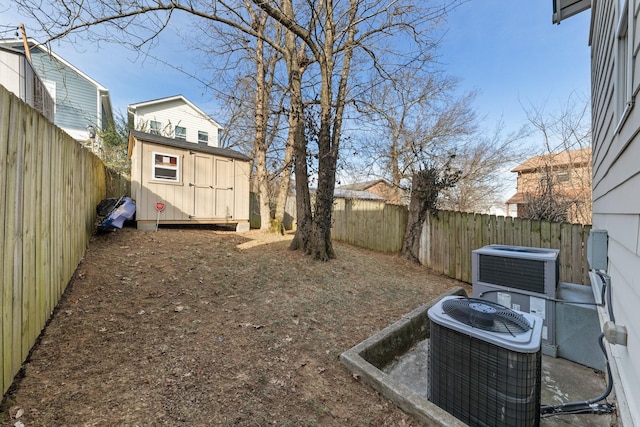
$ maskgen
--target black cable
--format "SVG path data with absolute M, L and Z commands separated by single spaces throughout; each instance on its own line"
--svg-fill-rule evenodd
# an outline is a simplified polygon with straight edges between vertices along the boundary
M 608 404 L 604 405 L 603 412 L 600 411 L 600 405 L 593 405 L 607 398 L 612 391 L 613 383 L 609 361 L 604 344 L 604 333 L 600 334 L 598 341 L 600 347 L 605 357 L 605 361 L 608 379 L 607 382 L 607 387 L 602 395 L 585 401 L 575 402 L 570 402 L 557 405 L 541 405 L 541 414 L 556 415 L 564 415 L 574 413 L 571 411 L 581 411 L 577 413 L 588 413 L 597 410 L 592 413 L 607 413 L 612 411 L 614 405 Z
M 605 364 L 607 372 L 607 387 L 602 395 L 585 401 L 573 402 L 569 402 L 557 405 L 542 405 L 540 409 L 541 417 L 546 417 L 558 415 L 581 414 L 591 413 L 598 414 L 610 413 L 614 410 L 614 405 L 609 403 L 597 404 L 608 397 L 612 390 L 613 384 L 613 379 L 610 367 L 609 360 L 604 344 L 604 332 L 598 338 L 599 345 L 605 357 Z M 611 302 L 611 283 L 610 276 L 597 270 L 596 272 L 605 284 L 605 290 L 607 293 L 607 303 L 610 320 L 615 323 Z M 600 304 L 588 302 L 578 302 L 563 300 L 552 298 L 545 298 L 555 302 L 564 303 L 590 305 L 599 306 Z M 493 289 L 479 293 L 479 298 L 488 293 L 501 292 L 501 290 Z M 531 296 L 530 294 L 513 290 L 509 288 L 508 292 L 522 295 Z
M 615 324 L 615 318 L 613 313 L 612 302 L 611 281 L 611 277 L 605 273 L 604 273 L 596 269 L 596 273 L 600 276 L 603 281 L 605 285 L 605 291 L 607 291 L 607 304 L 609 316 L 610 320 Z
M 593 302 L 584 302 L 564 300 L 557 299 L 551 298 L 545 296 L 544 299 L 560 303 L 574 304 L 587 305 L 599 306 L 600 304 Z M 485 294 L 489 293 L 500 292 L 505 292 L 504 290 L 494 289 L 490 289 L 492 290 L 487 290 L 479 294 L 478 298 L 482 298 Z M 509 287 L 507 292 L 517 294 L 519 295 L 532 296 L 531 294 L 523 292 L 519 292 L 518 290 L 514 290 Z
M 598 339 L 599 346 L 605 357 L 605 362 L 607 373 L 607 386 L 603 394 L 595 398 L 580 402 L 572 402 L 556 405 L 542 405 L 540 411 L 542 416 L 547 416 L 577 414 L 592 413 L 597 414 L 610 413 L 614 410 L 614 405 L 609 403 L 601 404 L 596 403 L 607 398 L 611 392 L 613 387 L 613 379 L 608 356 L 604 343 L 604 333 L 601 333 Z M 609 317 L 612 322 L 615 322 L 613 311 L 611 304 L 612 300 L 611 283 L 610 277 L 604 273 L 596 271 L 605 284 L 605 289 L 607 293 L 607 301 Z

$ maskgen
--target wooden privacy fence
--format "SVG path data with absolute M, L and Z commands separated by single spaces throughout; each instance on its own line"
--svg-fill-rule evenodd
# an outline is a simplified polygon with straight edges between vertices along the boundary
M 445 211 L 439 211 L 437 215 L 431 215 L 424 224 L 421 242 L 421 262 L 435 271 L 471 284 L 471 251 L 489 244 L 498 244 L 560 249 L 560 281 L 581 284 L 589 284 L 586 254 L 586 243 L 591 226 L 578 224 L 560 223 L 530 219 Z
M 7 390 L 62 295 L 84 253 L 94 229 L 95 207 L 105 195 L 105 167 L 101 160 L 0 85 L 0 270 L 2 301 L 0 308 L 0 353 L 2 368 L 0 378 L 3 394 Z
M 582 284 L 589 284 L 586 244 L 591 226 L 480 214 L 440 211 L 435 215 L 430 215 L 423 225 L 420 247 L 420 260 L 422 264 L 437 272 L 468 283 L 472 283 L 471 268 L 471 252 L 488 244 L 499 244 L 560 249 L 560 281 Z M 344 199 L 337 199 L 334 203 L 332 238 L 353 245 L 386 252 L 400 252 L 408 218 L 407 208 L 403 206 L 387 205 L 379 201 Z
M 371 200 L 337 198 L 334 202 L 334 208 L 332 218 L 332 239 L 362 247 L 383 252 L 397 252 L 401 250 L 409 212 L 405 206 L 386 204 L 380 201 Z
M 294 230 L 296 226 L 296 200 L 295 196 L 288 196 L 285 203 L 285 209 L 283 221 L 283 226 L 285 230 Z M 260 206 L 259 205 L 260 198 L 259 194 L 250 191 L 250 207 L 249 220 L 251 228 L 260 228 L 261 226 Z

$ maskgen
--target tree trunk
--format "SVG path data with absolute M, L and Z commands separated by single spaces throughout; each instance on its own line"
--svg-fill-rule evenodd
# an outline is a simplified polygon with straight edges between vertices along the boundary
M 434 207 L 438 192 L 433 190 L 437 188 L 434 184 L 437 178 L 433 169 L 426 169 L 413 174 L 412 183 L 411 198 L 407 226 L 403 242 L 401 253 L 409 259 L 415 262 L 419 262 L 420 239 L 422 230 L 422 226 L 428 214 L 430 214 L 430 209 Z
M 298 58 L 298 51 L 295 36 L 288 28 L 285 33 L 285 43 L 287 55 L 286 61 L 289 75 L 290 103 L 289 132 L 293 132 L 293 151 L 296 192 L 296 209 L 297 225 L 294 237 L 289 247 L 292 250 L 301 250 L 308 253 L 311 235 L 312 214 L 308 181 L 307 159 L 306 155 L 307 147 L 304 124 L 304 108 L 302 100 L 302 75 L 307 64 L 301 64 Z M 293 19 L 293 6 L 291 0 L 282 0 L 282 10 L 284 15 Z
M 315 204 L 315 212 L 313 220 L 312 231 L 311 254 L 313 258 L 323 261 L 327 261 L 336 257 L 331 240 L 331 223 L 333 204 L 333 191 L 335 183 L 335 168 L 331 177 L 330 166 L 331 161 L 327 159 L 323 168 L 319 169 L 318 187 Z
M 292 131 L 297 125 L 291 113 L 289 116 L 289 131 L 285 151 L 284 164 L 281 175 L 281 180 L 277 194 L 275 212 L 274 223 L 279 229 L 284 230 L 284 219 L 286 204 L 289 193 L 290 178 L 293 165 L 294 141 L 294 132 Z
M 297 226 L 295 234 L 289 248 L 293 250 L 301 250 L 308 254 L 310 246 L 312 218 L 310 196 L 308 185 L 308 177 L 306 153 L 306 139 L 304 135 L 304 121 L 298 116 L 295 129 L 294 144 L 295 179 L 296 189 L 296 206 Z M 303 113 L 301 102 L 298 107 L 291 113 L 297 115 Z
M 271 225 L 270 198 L 268 183 L 266 133 L 267 135 L 267 105 L 270 94 L 266 79 L 264 52 L 264 41 L 258 37 L 256 43 L 255 56 L 256 74 L 255 117 L 254 123 L 255 127 L 255 139 L 254 144 L 256 155 L 256 171 L 259 199 L 259 208 L 261 221 L 260 230 L 269 230 Z M 259 33 L 264 32 L 264 27 L 266 23 L 267 15 L 263 13 L 260 18 L 254 17 L 254 22 Z

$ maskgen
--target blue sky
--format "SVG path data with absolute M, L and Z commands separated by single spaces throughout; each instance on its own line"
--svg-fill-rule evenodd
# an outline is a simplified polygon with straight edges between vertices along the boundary
M 459 89 L 461 93 L 473 90 L 479 91 L 474 106 L 479 116 L 486 118 L 484 124 L 489 131 L 502 117 L 508 131 L 517 129 L 527 121 L 521 104 L 545 105 L 550 111 L 566 101 L 573 91 L 588 96 L 590 81 L 588 36 L 590 12 L 584 12 L 555 25 L 551 24 L 552 0 L 470 0 L 453 11 L 447 21 L 440 51 L 440 60 L 445 71 L 460 78 Z M 127 104 L 178 94 L 183 94 L 215 118 L 222 108 L 215 99 L 215 91 L 203 89 L 201 84 L 181 73 L 150 58 L 136 58 L 135 53 L 112 44 L 94 45 L 76 39 L 75 43 L 65 42 L 52 44 L 54 51 L 110 90 L 114 110 L 124 112 Z M 176 58 L 188 73 L 196 70 L 199 64 L 189 61 L 190 52 L 184 50 L 178 37 L 167 34 L 151 54 L 167 59 Z M 0 6 L 0 29 L 3 37 L 13 36 L 13 32 L 7 34 L 6 29 L 23 21 L 14 6 Z M 28 35 L 41 40 L 43 35 L 30 21 L 26 21 Z
M 559 26 L 551 24 L 552 0 L 472 0 L 455 9 L 449 17 L 441 49 L 441 60 L 448 73 L 460 77 L 460 89 L 464 91 L 478 90 L 475 106 L 480 116 L 486 116 L 485 124 L 490 128 L 502 118 L 508 129 L 515 130 L 527 122 L 522 106 L 545 105 L 545 111 L 554 111 L 567 101 L 572 92 L 583 94 L 588 100 L 590 89 L 590 53 L 588 45 L 590 10 L 564 20 Z

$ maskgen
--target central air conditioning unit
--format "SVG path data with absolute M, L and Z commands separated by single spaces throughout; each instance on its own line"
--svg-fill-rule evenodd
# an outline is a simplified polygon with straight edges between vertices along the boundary
M 431 321 L 429 363 L 429 400 L 467 424 L 474 426 L 539 426 L 540 419 L 541 367 L 541 319 L 526 313 L 522 313 L 488 301 L 463 297 L 445 297 L 428 310 L 428 316 Z
M 543 326 L 542 336 L 545 354 L 556 356 L 557 350 L 555 324 L 555 300 L 559 284 L 559 249 L 554 249 L 517 246 L 495 245 L 489 245 L 472 251 L 472 284 L 473 296 L 497 303 L 516 310 L 537 315 L 543 319 Z

